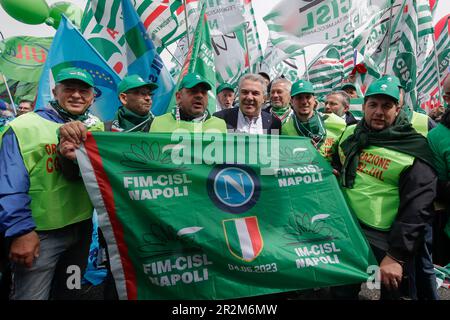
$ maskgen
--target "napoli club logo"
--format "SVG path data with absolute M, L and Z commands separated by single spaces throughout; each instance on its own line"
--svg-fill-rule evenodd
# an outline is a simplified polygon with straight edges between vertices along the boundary
M 209 197 L 218 208 L 226 212 L 237 214 L 246 212 L 254 206 L 259 198 L 260 194 L 260 182 L 258 177 L 252 169 L 246 166 L 230 165 L 219 165 L 214 168 L 208 176 L 207 189 Z

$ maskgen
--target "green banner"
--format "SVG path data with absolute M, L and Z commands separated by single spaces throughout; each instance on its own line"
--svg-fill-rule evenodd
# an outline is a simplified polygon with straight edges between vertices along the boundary
M 145 134 L 89 133 L 87 140 L 77 155 L 84 180 L 99 216 L 99 223 L 107 242 L 113 275 L 121 299 L 227 299 L 322 287 L 364 282 L 368 278 L 367 267 L 376 263 L 357 222 L 348 209 L 331 168 L 306 138 L 298 137 L 201 133 L 194 134 L 182 131 L 171 134 Z
M 53 37 L 42 38 L 26 36 L 21 36 L 19 37 L 14 37 L 4 40 L 4 47 L 0 55 L 0 72 L 4 74 L 9 79 L 18 81 L 38 83 L 44 64 L 46 60 L 49 48 L 52 42 Z

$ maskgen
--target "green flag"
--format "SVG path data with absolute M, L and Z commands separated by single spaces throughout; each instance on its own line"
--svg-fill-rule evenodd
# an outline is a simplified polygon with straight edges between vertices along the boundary
M 11 37 L 3 41 L 4 43 L 0 57 L 0 73 L 3 73 L 8 79 L 27 82 L 38 82 L 43 69 L 44 64 L 47 57 L 48 51 L 53 39 L 52 37 L 47 37 L 43 38 L 27 36 L 20 36 L 18 37 Z
M 198 23 L 192 38 L 192 42 L 190 46 L 180 74 L 175 92 L 179 91 L 179 85 L 184 76 L 188 73 L 195 73 L 199 74 L 209 82 L 213 88 L 215 88 L 216 80 L 215 58 L 213 49 L 211 43 L 211 39 L 209 27 L 205 13 L 206 6 L 203 5 Z M 213 114 L 216 110 L 216 95 L 215 90 L 208 90 L 208 110 Z M 175 106 L 175 94 L 174 94 L 168 108 L 171 108 Z
M 263 135 L 250 135 L 202 133 L 193 134 L 181 131 L 172 133 L 130 134 L 99 133 L 89 134 L 86 142 L 77 154 L 84 181 L 99 216 L 99 223 L 106 240 L 116 286 L 121 299 L 227 299 L 322 287 L 366 282 L 368 266 L 376 264 L 368 244 L 361 232 L 358 223 L 348 209 L 331 167 L 315 149 L 307 138 Z

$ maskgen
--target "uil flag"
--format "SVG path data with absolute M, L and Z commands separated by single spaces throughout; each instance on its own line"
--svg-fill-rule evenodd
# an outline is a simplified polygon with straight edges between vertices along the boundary
M 98 52 L 91 46 L 77 29 L 63 16 L 59 27 L 56 33 L 47 58 L 39 83 L 38 95 L 36 105 L 36 109 L 41 109 L 45 108 L 49 101 L 53 99 L 52 90 L 54 86 L 54 79 L 59 71 L 64 68 L 71 67 L 75 67 L 83 69 L 89 72 L 93 78 L 95 84 L 96 94 L 95 103 L 90 107 L 91 112 L 103 120 L 112 120 L 119 105 L 117 94 L 117 85 L 120 80 L 119 76 L 112 70 Z

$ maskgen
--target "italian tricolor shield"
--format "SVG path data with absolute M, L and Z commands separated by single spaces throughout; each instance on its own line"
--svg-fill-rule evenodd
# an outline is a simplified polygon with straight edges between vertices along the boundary
M 222 221 L 227 245 L 231 253 L 236 257 L 247 262 L 251 262 L 261 253 L 263 246 L 263 241 L 259 227 L 257 217 L 253 216 L 251 217 L 224 220 Z

